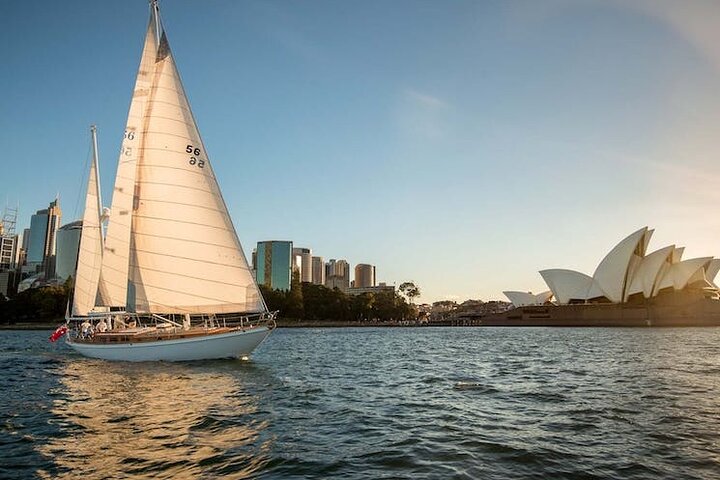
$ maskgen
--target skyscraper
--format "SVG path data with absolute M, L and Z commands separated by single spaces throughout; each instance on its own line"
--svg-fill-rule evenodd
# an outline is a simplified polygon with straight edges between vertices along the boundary
M 0 233 L 0 270 L 5 269 L 11 269 L 15 268 L 15 261 L 18 242 L 18 238 L 17 235 L 7 235 Z
M 326 266 L 326 271 L 325 287 L 332 289 L 337 288 L 345 292 L 349 288 L 350 282 L 349 278 L 350 276 L 350 268 L 347 261 L 343 260 L 330 259 Z
M 293 245 L 292 241 L 263 241 L 257 243 L 256 254 L 256 279 L 257 283 L 276 290 L 290 290 L 291 286 L 293 261 Z
M 354 288 L 362 288 L 371 287 L 375 286 L 376 278 L 376 271 L 375 266 L 367 264 L 359 264 L 355 266 Z
M 0 224 L 0 271 L 6 269 L 14 269 L 16 265 L 16 261 L 18 246 L 18 238 L 15 232 L 17 209 L 6 209 Z
M 31 218 L 30 234 L 28 241 L 27 264 L 35 266 L 36 270 L 45 273 L 46 278 L 54 278 L 55 270 L 56 236 L 62 214 L 57 199 L 50 203 L 48 209 L 38 210 Z
M 18 237 L 15 233 L 15 228 L 17 216 L 17 209 L 6 208 L 0 226 L 0 295 L 6 297 L 15 291 L 17 277 L 16 273 L 17 259 L 17 255 L 19 248 L 18 241 Z
M 18 256 L 18 265 L 22 266 L 26 265 L 27 261 L 27 254 L 29 246 L 30 230 L 29 228 L 25 228 L 23 231 L 21 246 Z
M 318 285 L 325 285 L 325 268 L 324 261 L 323 257 L 313 256 L 312 259 L 312 283 Z
M 58 229 L 57 234 L 56 277 L 64 281 L 71 276 L 75 276 L 77 265 L 78 252 L 80 240 L 82 233 L 82 219 L 62 226 Z
M 299 278 L 301 282 L 312 282 L 312 253 L 311 249 L 294 247 L 293 250 L 293 259 L 294 267 L 299 273 Z

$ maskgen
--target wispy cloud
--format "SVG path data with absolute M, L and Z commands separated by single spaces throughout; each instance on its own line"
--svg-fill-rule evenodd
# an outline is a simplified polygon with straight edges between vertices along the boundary
M 720 73 L 720 38 L 718 34 L 718 23 L 720 19 L 720 11 L 717 0 L 696 0 L 689 2 L 679 2 L 675 0 L 638 0 L 630 3 L 625 0 L 614 0 L 622 8 L 633 9 L 651 17 L 661 20 L 692 45 L 702 54 L 706 57 L 716 70 Z
M 423 140 L 437 140 L 445 138 L 449 132 L 448 114 L 451 109 L 450 104 L 438 96 L 423 92 L 413 88 L 407 88 L 401 91 L 396 116 L 398 125 L 402 134 L 410 138 L 414 141 Z
M 645 173 L 652 183 L 653 192 L 648 200 L 654 203 L 659 207 L 663 205 L 676 210 L 695 210 L 699 207 L 705 207 L 720 204 L 720 191 L 716 188 L 720 181 L 720 171 L 706 166 L 699 166 L 643 159 L 634 159 L 635 163 L 641 166 Z
M 410 100 L 415 102 L 422 106 L 430 108 L 448 108 L 448 103 L 438 97 L 423 93 L 413 89 L 407 89 L 403 92 Z

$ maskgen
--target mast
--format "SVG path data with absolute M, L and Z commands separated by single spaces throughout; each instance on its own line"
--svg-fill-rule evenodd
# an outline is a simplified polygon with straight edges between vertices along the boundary
M 95 180 L 97 187 L 97 204 L 99 216 L 98 221 L 100 233 L 100 238 L 101 248 L 103 247 L 104 243 L 102 225 L 102 215 L 103 209 L 102 205 L 100 181 L 99 166 L 99 153 L 97 137 L 97 128 L 95 124 L 91 125 L 91 130 L 93 154 L 93 160 L 95 167 Z
M 161 35 L 161 28 L 159 15 L 159 11 L 158 0 L 150 0 L 150 7 L 152 11 L 152 15 L 155 31 L 157 45 L 161 44 L 160 43 Z
M 72 316 L 85 316 L 94 308 L 100 281 L 102 258 L 102 244 L 101 201 L 99 197 L 98 155 L 97 144 L 96 127 L 92 124 L 91 129 L 93 156 L 93 161 L 90 166 L 85 197 L 85 201 L 75 276 L 75 287 L 73 292 L 71 308 L 70 312 Z

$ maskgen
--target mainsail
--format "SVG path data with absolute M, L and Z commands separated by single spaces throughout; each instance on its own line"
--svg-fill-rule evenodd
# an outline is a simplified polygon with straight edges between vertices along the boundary
M 92 125 L 93 159 L 90 170 L 87 187 L 84 213 L 82 223 L 82 232 L 80 240 L 72 304 L 72 316 L 85 316 L 95 305 L 100 274 L 103 246 L 102 242 L 101 203 L 99 187 L 99 175 L 98 168 L 96 128 Z
M 101 292 L 101 304 L 108 306 L 125 306 L 127 310 L 142 313 L 180 313 L 201 314 L 267 311 L 249 268 L 188 103 L 159 15 L 156 3 L 152 1 L 151 16 L 120 157 L 103 260 L 102 275 L 108 287 Z

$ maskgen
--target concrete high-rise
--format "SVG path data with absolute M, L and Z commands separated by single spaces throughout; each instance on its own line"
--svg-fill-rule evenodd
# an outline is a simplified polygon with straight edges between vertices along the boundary
M 312 283 L 318 285 L 325 285 L 325 266 L 323 257 L 313 256 L 312 259 Z
M 18 254 L 18 265 L 22 266 L 26 265 L 28 248 L 29 246 L 30 230 L 31 229 L 27 228 L 23 230 L 21 245 Z
M 46 278 L 54 278 L 55 270 L 56 238 L 62 214 L 57 199 L 50 203 L 48 209 L 38 210 L 31 218 L 30 234 L 28 240 L 27 261 L 28 265 L 35 266 L 36 270 L 45 273 Z
M 292 241 L 262 241 L 257 243 L 256 254 L 256 280 L 258 284 L 277 290 L 290 290 L 292 277 L 293 263 L 293 245 Z
M 311 249 L 294 247 L 293 250 L 293 260 L 294 268 L 299 272 L 299 280 L 302 282 L 312 282 L 312 253 Z
M 376 283 L 376 270 L 375 266 L 367 264 L 359 264 L 355 266 L 354 288 L 361 288 L 374 287 Z
M 19 248 L 18 241 L 18 237 L 15 233 L 15 229 L 17 217 L 17 208 L 6 208 L 0 224 L 0 271 L 7 269 L 15 269 L 17 262 L 17 256 Z
M 0 270 L 5 269 L 14 269 L 16 266 L 16 258 L 18 242 L 18 238 L 17 235 L 10 235 L 0 234 Z
M 334 259 L 330 259 L 326 266 L 326 270 L 325 287 L 332 289 L 337 288 L 345 292 L 350 286 L 350 267 L 348 262 L 342 259 L 338 260 Z

